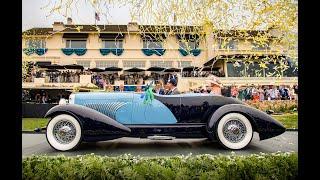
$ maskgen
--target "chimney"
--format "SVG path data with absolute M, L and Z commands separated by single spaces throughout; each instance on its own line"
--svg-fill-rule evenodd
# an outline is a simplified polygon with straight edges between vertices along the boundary
M 72 25 L 72 19 L 73 18 L 69 17 L 67 19 L 67 25 Z
M 60 31 L 65 29 L 65 27 L 63 23 L 64 22 L 54 22 L 53 27 L 53 31 L 55 32 L 56 31 Z
M 137 22 L 129 22 L 127 26 L 128 31 L 131 32 L 129 31 L 134 32 L 139 32 L 139 27 Z

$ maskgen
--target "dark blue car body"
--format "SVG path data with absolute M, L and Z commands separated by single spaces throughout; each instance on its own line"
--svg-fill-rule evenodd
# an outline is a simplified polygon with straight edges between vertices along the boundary
M 46 117 L 54 117 L 60 114 L 68 114 L 76 118 L 80 123 L 82 130 L 82 140 L 87 142 L 108 140 L 123 137 L 137 137 L 144 138 L 155 135 L 166 136 L 171 136 L 179 138 L 205 138 L 216 139 L 215 130 L 217 123 L 221 117 L 228 113 L 235 112 L 240 113 L 247 117 L 252 125 L 254 131 L 258 133 L 261 140 L 273 137 L 282 134 L 285 130 L 284 126 L 264 112 L 251 107 L 240 101 L 234 98 L 220 96 L 208 94 L 199 94 L 159 95 L 154 94 L 154 99 L 149 103 L 145 102 L 142 94 L 131 92 L 120 92 L 108 93 L 102 92 L 94 93 L 75 93 L 70 96 L 68 104 L 55 106 L 47 112 Z

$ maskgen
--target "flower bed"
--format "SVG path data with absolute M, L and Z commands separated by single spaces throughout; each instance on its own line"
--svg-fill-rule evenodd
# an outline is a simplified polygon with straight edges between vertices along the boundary
M 298 104 L 297 100 L 273 100 L 271 101 L 246 101 L 247 104 L 255 108 L 259 109 L 263 111 L 271 110 L 275 112 L 276 113 L 288 113 L 292 112 L 297 111 L 298 105 Z
M 117 157 L 98 156 L 92 154 L 73 157 L 57 156 L 34 156 L 23 158 L 22 165 L 22 173 L 23 179 L 296 179 L 298 172 L 298 157 L 297 153 L 279 153 L 265 154 L 241 156 L 232 154 L 231 156 L 199 155 L 195 156 L 191 155 L 185 156 L 160 157 L 148 158 L 136 157 L 129 155 L 124 155 Z

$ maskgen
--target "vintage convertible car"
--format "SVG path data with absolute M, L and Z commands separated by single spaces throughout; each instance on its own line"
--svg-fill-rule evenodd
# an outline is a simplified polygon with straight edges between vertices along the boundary
M 275 120 L 268 114 L 259 110 L 255 109 L 236 99 L 232 98 L 208 94 L 202 94 L 196 93 L 190 94 L 168 95 L 160 95 L 154 94 L 154 99 L 147 104 L 145 98 L 140 94 L 132 92 L 115 92 L 111 93 L 101 92 L 91 92 L 89 93 L 72 93 L 69 98 L 69 102 L 64 104 L 58 105 L 49 110 L 44 117 L 51 117 L 46 128 L 46 135 L 48 143 L 56 150 L 65 151 L 74 149 L 82 142 L 92 142 L 109 140 L 122 137 L 133 137 L 157 139 L 190 138 L 207 138 L 211 140 L 217 140 L 224 147 L 230 149 L 241 149 L 248 145 L 252 139 L 254 131 L 259 133 L 260 140 L 262 140 L 282 134 L 285 130 L 284 126 Z

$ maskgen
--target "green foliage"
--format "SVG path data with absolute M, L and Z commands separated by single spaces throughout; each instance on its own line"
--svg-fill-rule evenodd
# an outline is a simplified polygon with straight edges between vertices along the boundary
M 292 112 L 297 111 L 298 105 L 298 101 L 296 100 L 274 100 L 270 101 L 261 101 L 263 102 L 257 101 L 246 101 L 247 104 L 262 111 L 272 110 L 273 111 L 276 113 L 288 113 Z
M 148 158 L 137 157 L 127 154 L 117 157 L 98 156 L 93 154 L 83 155 L 74 157 L 56 156 L 32 156 L 23 158 L 22 167 L 23 168 L 22 175 L 23 179 L 115 179 L 296 179 L 298 171 L 298 157 L 297 153 L 278 153 L 266 154 L 262 153 L 253 155 L 241 156 L 232 154 L 231 156 L 216 155 L 197 155 L 162 157 Z

